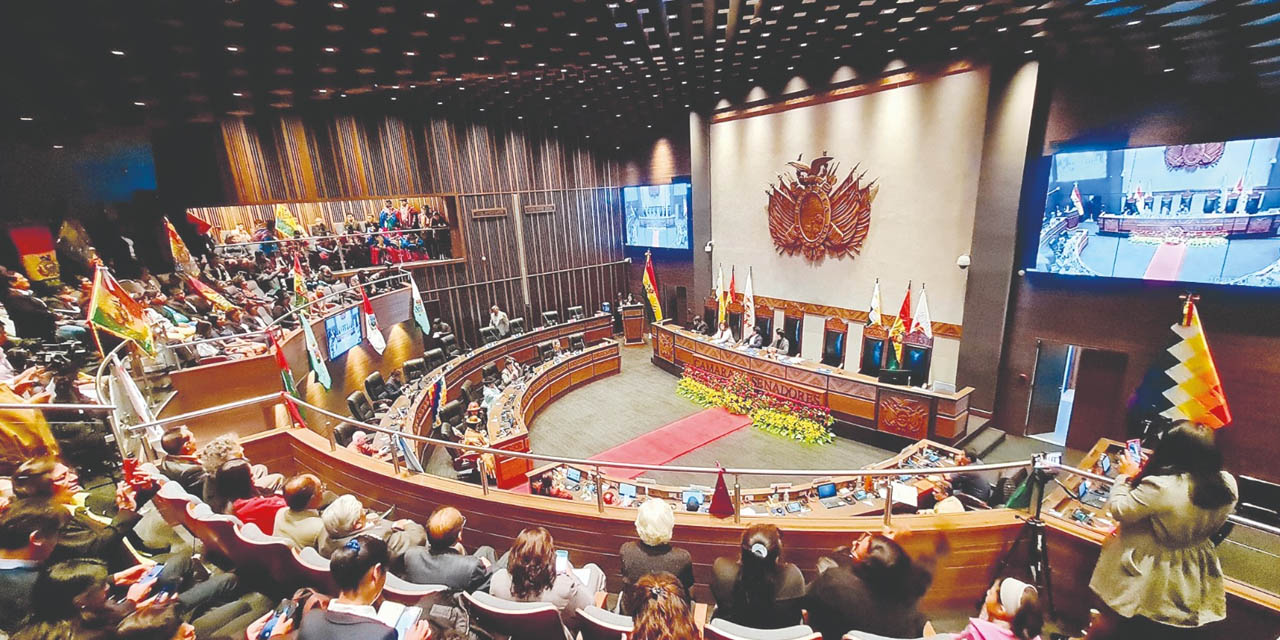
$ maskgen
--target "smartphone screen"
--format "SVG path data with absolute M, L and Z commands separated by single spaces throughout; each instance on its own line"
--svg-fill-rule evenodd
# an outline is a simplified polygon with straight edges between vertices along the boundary
M 1131 460 L 1136 464 L 1141 464 L 1142 460 L 1142 451 L 1140 439 L 1131 439 L 1126 442 L 1126 450 Z
M 555 554 L 556 556 L 556 572 L 564 572 L 568 570 L 568 550 L 556 550 Z

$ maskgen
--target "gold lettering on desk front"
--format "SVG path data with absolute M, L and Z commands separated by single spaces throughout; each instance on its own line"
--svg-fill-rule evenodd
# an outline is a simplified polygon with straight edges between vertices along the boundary
M 746 374 L 751 383 L 753 388 L 785 398 L 812 404 L 825 405 L 825 394 L 752 372 L 727 364 L 695 355 L 691 355 L 691 365 L 720 377 L 728 378 L 736 374 Z

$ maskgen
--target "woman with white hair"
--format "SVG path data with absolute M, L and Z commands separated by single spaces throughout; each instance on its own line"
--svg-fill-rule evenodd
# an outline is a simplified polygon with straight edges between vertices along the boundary
M 317 550 L 326 558 L 349 541 L 361 535 L 369 535 L 384 541 L 391 530 L 391 523 L 384 521 L 375 514 L 368 514 L 358 498 L 350 494 L 344 494 L 333 501 L 320 515 L 324 528 L 317 541 Z
M 622 568 L 621 572 L 627 589 L 647 574 L 665 572 L 675 575 L 684 587 L 684 600 L 689 601 L 694 580 L 691 556 L 686 550 L 670 545 L 674 526 L 674 510 L 672 505 L 661 499 L 650 498 L 639 507 L 636 520 L 636 529 L 640 540 L 624 543 L 620 549 Z M 625 608 L 625 604 L 620 603 L 620 608 Z

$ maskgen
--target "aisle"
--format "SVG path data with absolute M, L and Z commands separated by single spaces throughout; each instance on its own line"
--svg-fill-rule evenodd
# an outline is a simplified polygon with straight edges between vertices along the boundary
M 735 415 L 722 408 L 717 407 L 701 411 L 593 456 L 591 460 L 657 465 L 667 464 L 683 455 L 690 453 L 751 425 L 750 417 Z M 603 472 L 612 477 L 630 479 L 644 474 L 643 470 L 604 467 Z

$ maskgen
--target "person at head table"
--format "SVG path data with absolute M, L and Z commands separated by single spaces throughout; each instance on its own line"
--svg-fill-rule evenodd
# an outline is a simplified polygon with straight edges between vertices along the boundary
M 773 349 L 779 354 L 784 355 L 788 355 L 789 353 L 790 345 L 783 329 L 780 328 L 776 330 L 776 338 L 770 346 Z
M 497 305 L 493 305 L 490 310 L 490 321 L 489 326 L 495 330 L 500 338 L 504 338 L 508 336 L 510 332 L 510 323 L 508 315 L 500 309 Z
M 719 323 L 719 327 L 711 342 L 718 344 L 725 344 L 734 342 L 734 337 L 728 323 L 723 321 Z
M 766 341 L 764 331 L 761 327 L 755 327 L 753 333 L 747 338 L 743 342 L 748 348 L 759 349 L 766 346 Z

